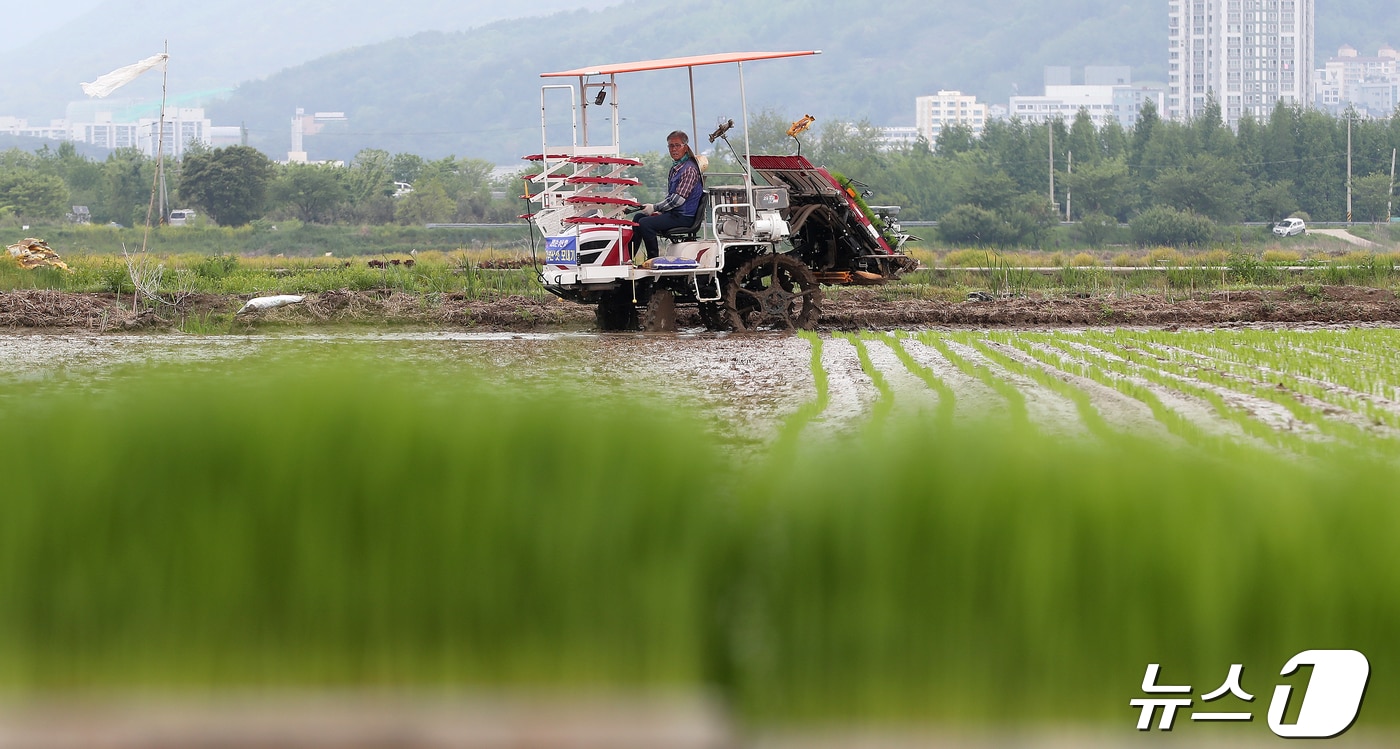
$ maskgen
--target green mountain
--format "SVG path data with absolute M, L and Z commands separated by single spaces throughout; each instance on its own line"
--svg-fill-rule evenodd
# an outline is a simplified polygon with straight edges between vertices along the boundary
M 888 0 L 875 6 L 825 0 L 772 0 L 763 4 L 737 0 L 672 5 L 632 0 L 614 8 L 498 23 L 462 33 L 431 33 L 340 52 L 240 87 L 230 99 L 210 108 L 217 123 L 246 122 L 253 144 L 278 157 L 288 149 L 290 116 L 296 109 L 345 111 L 351 119 L 346 131 L 306 139 L 311 158 L 348 158 L 364 146 L 431 156 L 453 154 L 509 163 L 521 154 L 539 151 L 540 73 L 602 63 L 724 51 L 822 49 L 820 58 L 753 63 L 746 67 L 750 111 L 772 109 L 783 116 L 913 125 L 915 96 L 956 88 L 992 103 L 1005 103 L 1015 91 L 1031 94 L 1042 92 L 1044 66 L 1131 65 L 1137 82 L 1165 80 L 1166 3 L 1161 0 L 1005 0 L 986 4 L 947 0 Z M 683 70 L 622 76 L 622 143 L 631 151 L 655 150 L 668 129 L 690 128 L 687 83 Z M 1326 0 L 1318 6 L 1318 58 L 1323 61 L 1344 41 L 1370 54 L 1387 37 L 1400 43 L 1400 19 L 1390 0 Z M 739 117 L 737 78 L 731 66 L 696 70 L 702 134 L 720 117 Z

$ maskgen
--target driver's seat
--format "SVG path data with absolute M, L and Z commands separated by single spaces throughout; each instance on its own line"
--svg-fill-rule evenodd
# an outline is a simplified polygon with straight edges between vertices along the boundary
M 704 222 L 708 212 L 710 199 L 709 190 L 702 190 L 702 198 L 691 226 L 677 227 L 660 232 L 658 232 L 658 236 L 662 237 L 673 243 L 698 241 L 703 230 Z

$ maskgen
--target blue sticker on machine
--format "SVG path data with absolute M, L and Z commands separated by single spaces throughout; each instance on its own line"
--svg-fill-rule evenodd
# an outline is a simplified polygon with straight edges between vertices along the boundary
M 576 236 L 563 236 L 546 238 L 546 263 L 552 265 L 578 265 L 578 240 Z

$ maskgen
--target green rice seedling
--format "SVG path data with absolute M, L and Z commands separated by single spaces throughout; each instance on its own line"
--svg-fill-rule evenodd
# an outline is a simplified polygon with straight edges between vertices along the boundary
M 978 379 L 1005 398 L 1011 423 L 1017 427 L 1027 429 L 1031 428 L 1025 397 L 1016 386 L 995 375 L 989 368 L 979 365 L 956 353 L 948 346 L 944 335 L 932 332 L 925 332 L 918 337 L 919 341 L 936 349 L 941 355 L 965 374 Z
M 813 446 L 791 473 L 768 477 L 758 465 L 744 483 L 754 489 L 737 525 L 746 531 L 740 566 L 753 574 L 735 578 L 728 596 L 746 601 L 726 652 L 740 654 L 727 666 L 737 703 L 752 720 L 865 722 L 907 726 L 911 715 L 949 725 L 1050 725 L 1079 720 L 1129 731 L 1137 715 L 1127 709 L 1148 663 L 1164 663 L 1175 682 L 1212 690 L 1232 663 L 1245 663 L 1246 685 L 1267 696 L 1283 661 L 1307 647 L 1353 647 L 1367 654 L 1376 671 L 1400 657 L 1387 623 L 1400 613 L 1400 602 L 1382 592 L 1400 581 L 1391 535 L 1400 507 L 1386 498 L 1395 467 L 1333 454 L 1322 464 L 1299 464 L 1259 450 L 1234 450 L 1227 457 L 1137 443 L 1081 443 L 985 425 L 948 434 L 930 423 L 893 420 L 886 431 L 855 442 Z M 1400 689 L 1373 679 L 1363 718 L 1372 727 L 1394 720 L 1390 707 Z M 877 471 L 830 471 L 832 463 L 884 467 Z M 1007 470 L 985 470 L 989 458 Z
M 1370 392 L 1376 379 L 1366 376 L 1385 364 L 1380 361 L 1351 359 L 1345 367 L 1336 367 L 1336 357 L 1323 357 L 1300 347 L 1292 346 L 1286 350 L 1279 349 L 1277 344 L 1297 340 L 1283 331 L 1269 333 L 1267 339 L 1254 331 L 1217 331 L 1209 334 L 1195 333 L 1183 337 L 1181 344 L 1210 358 L 1216 365 L 1227 369 L 1232 376 L 1251 382 L 1253 392 L 1283 405 L 1299 419 L 1315 425 L 1332 435 L 1359 444 L 1375 443 L 1376 435 L 1359 429 L 1349 423 L 1336 421 L 1321 409 L 1304 405 L 1297 399 L 1300 393 L 1322 404 L 1362 415 L 1373 423 L 1400 427 L 1400 414 L 1380 406 L 1372 400 L 1360 398 L 1357 394 Z M 1348 392 L 1341 382 L 1332 382 L 1329 372 L 1338 370 L 1355 374 L 1343 378 L 1360 385 L 1359 389 Z M 1315 339 L 1327 340 L 1329 331 L 1319 331 Z
M 335 688 L 449 684 L 583 688 L 689 685 L 704 680 L 704 572 L 715 515 L 711 492 L 724 491 L 713 446 L 685 416 L 516 385 L 506 392 L 456 367 L 394 364 L 368 352 L 289 347 L 267 351 L 255 367 L 173 366 L 111 375 L 98 390 L 79 382 L 0 401 L 0 432 L 7 444 L 62 445 L 52 461 L 9 450 L 0 459 L 6 479 L 0 541 L 0 687 L 9 692 L 205 687 Z
M 1070 374 L 1086 377 L 1145 404 L 1158 422 L 1170 433 L 1192 446 L 1207 452 L 1216 451 L 1226 446 L 1224 440 L 1207 436 L 1197 424 L 1166 405 L 1156 393 L 1138 382 L 1131 375 L 1129 369 L 1120 362 L 1112 362 L 1088 353 L 1085 349 L 1072 347 L 1061 337 L 1049 334 L 1026 334 L 1018 335 L 1013 345 L 1037 360 Z
M 830 401 L 828 375 L 822 364 L 823 341 L 817 333 L 809 331 L 801 331 L 797 334 L 810 343 L 811 349 L 809 368 L 812 374 L 816 394 L 814 399 L 804 404 L 785 420 L 779 431 L 779 435 L 774 447 L 774 455 L 788 455 L 798 442 L 805 427 L 825 411 Z
M 885 335 L 881 338 L 891 349 L 908 370 L 935 391 L 938 397 L 935 421 L 946 428 L 952 425 L 955 409 L 955 394 L 952 388 L 930 370 L 915 360 L 903 345 L 902 340 L 910 337 L 909 333 L 903 331 Z
M 973 345 L 981 354 L 1009 371 L 1030 379 L 1073 402 L 1087 430 L 1097 438 L 1107 441 L 1120 439 L 1125 436 L 1109 427 L 1087 392 L 1052 374 L 1042 367 L 1029 365 L 999 350 L 999 346 L 1011 346 L 1010 339 L 1014 338 L 1015 334 L 988 334 L 987 339 L 974 341 Z
M 1174 682 L 1214 689 L 1232 663 L 1245 664 L 1245 688 L 1266 696 L 1284 660 L 1307 648 L 1353 648 L 1366 653 L 1376 674 L 1394 673 L 1400 660 L 1393 624 L 1400 616 L 1400 555 L 1392 539 L 1400 508 L 1391 498 L 1400 467 L 1337 448 L 1308 461 L 1239 446 L 1221 454 L 1132 441 L 1072 441 L 996 422 L 954 425 L 893 415 L 858 438 L 805 439 L 798 450 L 727 460 L 716 440 L 672 404 L 512 382 L 500 386 L 438 354 L 394 361 L 395 350 L 266 346 L 256 367 L 197 364 L 107 372 L 98 387 L 77 378 L 9 388 L 0 402 L 0 439 L 26 448 L 0 452 L 6 487 L 0 503 L 0 688 L 17 699 L 191 690 L 214 695 L 269 689 L 584 692 L 704 690 L 726 703 L 746 728 L 853 725 L 878 729 L 1130 730 L 1145 666 L 1162 662 Z M 1373 678 L 1361 719 L 1367 729 L 1392 727 L 1400 714 L 1400 684 Z M 1011 344 L 1046 356 L 1064 334 L 1017 334 Z M 1062 366 L 1092 368 L 1068 345 Z
M 1191 365 L 1184 365 L 1169 358 L 1155 357 L 1153 363 L 1162 370 L 1182 380 L 1193 379 L 1224 389 L 1235 391 L 1277 404 L 1287 410 L 1292 418 L 1318 429 L 1320 433 L 1346 441 L 1357 446 L 1376 444 L 1376 438 L 1347 422 L 1326 418 L 1322 412 L 1301 402 L 1290 392 L 1269 384 L 1260 384 L 1255 378 L 1257 374 L 1216 359 L 1195 362 Z M 1128 340 L 1141 342 L 1129 348 L 1124 346 L 1122 341 L 1101 343 L 1105 349 L 1143 363 L 1142 355 L 1151 355 L 1150 344 L 1168 345 L 1173 334 L 1134 332 L 1126 334 Z M 1224 416 L 1228 412 L 1244 427 L 1247 422 L 1240 418 L 1248 414 L 1238 407 L 1229 405 L 1216 393 L 1197 389 L 1196 393 L 1210 400 Z M 1316 447 L 1304 440 L 1293 439 L 1293 432 L 1279 432 L 1281 438 L 1286 435 L 1293 448 L 1315 453 Z M 1256 436 L 1267 436 L 1266 426 L 1249 424 L 1245 429 Z M 1091 331 L 1090 338 L 1097 338 L 1100 334 Z M 1194 334 L 1185 333 L 1188 343 Z M 1192 348 L 1181 349 L 1189 353 Z
M 894 407 L 894 394 L 893 390 L 883 375 L 870 359 L 869 352 L 861 336 L 854 334 L 842 334 L 841 337 L 845 338 L 855 348 L 862 370 L 870 379 L 879 394 L 879 398 L 871 408 L 870 419 L 870 428 L 877 428 L 884 422 Z
M 1174 390 L 1206 402 L 1221 418 L 1238 426 L 1244 434 L 1276 447 L 1304 454 L 1313 443 L 1305 442 L 1292 433 L 1276 430 L 1253 417 L 1245 408 L 1232 404 L 1213 388 L 1194 384 L 1190 375 L 1170 366 L 1166 360 L 1156 357 L 1150 362 L 1139 352 L 1095 331 L 1085 331 L 1084 336 L 1100 351 L 1113 356 L 1124 365 L 1124 369 L 1167 389 Z M 1125 331 L 1115 331 L 1114 336 L 1127 336 Z

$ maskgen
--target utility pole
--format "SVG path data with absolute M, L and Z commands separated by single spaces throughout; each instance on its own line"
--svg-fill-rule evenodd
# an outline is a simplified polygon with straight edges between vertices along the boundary
M 1065 215 L 1065 220 L 1067 223 L 1072 221 L 1071 215 L 1072 199 L 1072 190 L 1067 184 L 1067 193 Z M 1067 174 L 1072 175 L 1073 155 L 1071 150 L 1068 154 Z
M 1392 166 L 1390 184 L 1390 189 L 1388 193 L 1387 210 L 1387 223 L 1392 218 L 1393 194 L 1394 194 L 1396 173 L 1396 159 L 1397 153 L 1400 149 L 1393 149 L 1392 154 Z
M 1055 204 L 1054 157 L 1053 134 L 1053 120 L 1047 116 L 1047 128 L 1049 140 L 1049 198 L 1052 209 Z
M 1350 226 L 1353 220 L 1352 189 L 1352 122 L 1351 113 L 1348 111 L 1347 120 L 1347 185 L 1347 222 Z

